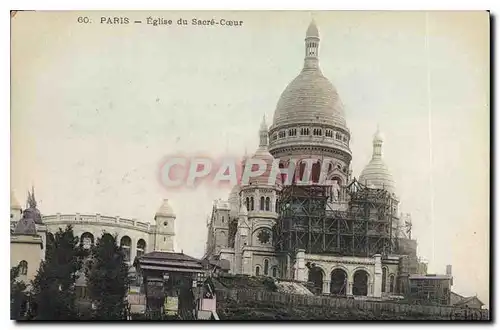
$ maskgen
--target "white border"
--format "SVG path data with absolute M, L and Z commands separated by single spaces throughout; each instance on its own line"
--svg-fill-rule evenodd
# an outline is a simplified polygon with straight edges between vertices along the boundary
M 0 15 L 2 48 L 1 61 L 5 72 L 10 72 L 10 16 L 7 12 L 11 9 L 38 10 L 95 10 L 99 9 L 128 10 L 156 10 L 160 9 L 179 10 L 183 9 L 238 10 L 398 10 L 489 10 L 493 13 L 499 13 L 499 1 L 476 0 L 472 1 L 445 1 L 427 0 L 413 1 L 381 0 L 377 1 L 363 0 L 353 0 L 340 3 L 331 3 L 319 0 L 271 2 L 267 0 L 246 0 L 237 1 L 211 0 L 210 2 L 201 0 L 186 0 L 175 2 L 146 0 L 136 1 L 115 1 L 89 0 L 79 3 L 67 1 L 44 1 L 42 5 L 39 1 L 8 1 L 1 1 L 2 10 Z M 2 178 L 1 183 L 10 182 L 10 149 L 10 79 L 9 75 L 3 75 L 1 97 L 3 111 L 0 111 L 0 151 L 4 161 L 0 162 Z M 5 235 L 2 240 L 4 255 L 10 258 L 9 251 L 9 229 L 8 212 L 10 200 L 10 185 L 3 184 L 0 190 L 0 213 L 3 219 L 3 229 L 0 234 Z M 10 318 L 7 294 L 3 295 L 1 310 L 3 314 L 1 320 L 6 329 L 16 325 L 8 319 Z M 8 269 L 4 269 L 0 274 L 2 284 L 7 286 L 8 278 Z M 95 329 L 105 327 L 105 324 L 87 323 L 81 326 Z M 148 326 L 176 328 L 181 325 L 155 323 Z M 417 327 L 433 328 L 438 325 L 421 324 Z M 271 325 L 282 326 L 288 326 L 294 323 L 274 323 Z M 270 325 L 256 323 L 251 326 L 262 328 Z M 105 328 L 114 327 L 119 328 L 121 324 L 109 324 Z M 329 326 L 343 327 L 345 324 L 325 324 Z M 496 194 L 495 202 L 500 205 L 499 201 L 500 197 Z M 499 145 L 496 140 L 495 155 L 498 151 Z M 46 327 L 50 325 L 36 324 L 37 327 Z M 494 236 L 498 237 L 498 224 Z M 354 327 L 362 327 L 366 324 L 359 324 Z M 497 257 L 494 264 L 498 264 L 498 254 Z M 135 323 L 135 327 L 144 325 Z M 300 326 L 304 326 L 304 323 L 296 323 Z M 232 323 L 231 327 L 240 325 Z M 64 326 L 72 326 L 65 322 Z M 499 115 L 494 123 L 497 124 Z M 189 323 L 188 327 L 195 326 Z M 2 291 L 8 293 L 9 289 Z M 385 326 L 384 323 L 377 326 Z M 497 54 L 495 60 L 499 59 Z M 496 87 L 494 92 L 498 92 Z

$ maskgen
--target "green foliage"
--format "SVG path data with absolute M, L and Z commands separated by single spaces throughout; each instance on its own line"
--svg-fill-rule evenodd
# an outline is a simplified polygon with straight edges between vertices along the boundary
M 128 273 L 128 267 L 125 261 L 125 256 L 121 248 L 118 246 L 116 238 L 108 234 L 104 234 L 101 238 L 97 240 L 97 244 L 92 247 L 90 258 L 85 271 L 87 280 L 87 286 L 89 291 L 89 295 L 94 305 L 93 319 L 98 320 L 122 320 L 126 319 L 127 303 L 126 298 L 129 284 Z
M 35 319 L 40 320 L 74 320 L 78 318 L 78 314 L 75 305 L 76 296 L 75 291 L 75 281 L 77 277 L 77 271 L 82 267 L 82 253 L 77 244 L 78 239 L 74 236 L 72 227 L 68 226 L 64 231 L 61 228 L 54 236 L 54 240 L 47 240 L 46 255 L 46 260 L 42 262 L 35 278 L 32 282 L 33 299 L 34 307 L 36 314 Z
M 26 289 L 26 285 L 22 282 L 17 279 L 19 275 L 19 270 L 20 272 L 19 266 L 11 267 L 10 274 L 10 281 L 11 303 L 11 320 L 21 320 L 21 305 L 26 298 L 24 291 Z

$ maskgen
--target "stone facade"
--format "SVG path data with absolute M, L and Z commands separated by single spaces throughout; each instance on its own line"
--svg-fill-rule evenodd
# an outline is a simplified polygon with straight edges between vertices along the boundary
M 45 246 L 46 234 L 44 226 L 40 224 L 40 213 L 37 207 L 34 195 L 34 190 L 32 193 L 28 193 L 28 201 L 26 209 L 23 213 L 21 207 L 13 195 L 11 195 L 11 221 L 17 220 L 11 228 L 10 247 L 10 266 L 13 267 L 19 266 L 19 280 L 23 281 L 29 286 L 31 281 L 35 278 L 41 262 L 45 257 Z
M 35 277 L 39 268 L 42 259 L 41 255 L 42 247 L 42 238 L 38 235 L 12 235 L 10 242 L 10 267 L 20 266 L 19 279 L 27 284 L 29 284 Z
M 74 235 L 79 238 L 84 245 L 95 242 L 104 233 L 108 233 L 117 236 L 117 242 L 128 250 L 128 262 L 132 263 L 135 257 L 152 251 L 173 252 L 175 244 L 175 223 L 176 215 L 172 210 L 167 200 L 164 200 L 158 211 L 153 218 L 154 223 L 139 221 L 135 219 L 128 219 L 117 216 L 115 217 L 98 214 L 59 214 L 42 216 L 42 220 L 43 224 L 36 225 L 38 235 L 40 236 L 42 247 L 38 254 L 42 261 L 45 257 L 46 236 L 55 234 L 60 228 L 64 229 L 70 224 L 73 228 Z M 15 204 L 11 206 L 11 228 L 14 229 L 18 223 L 17 213 L 23 214 L 22 210 Z M 15 263 L 15 258 L 11 257 L 11 261 Z
M 284 254 L 275 250 L 273 228 L 278 218 L 277 200 L 282 182 L 274 182 L 266 177 L 233 187 L 227 202 L 222 200 L 215 201 L 207 227 L 208 231 L 205 257 L 209 259 L 225 259 L 230 263 L 230 273 L 276 277 L 316 283 L 317 294 L 358 295 L 380 298 L 396 294 L 398 273 L 398 256 L 382 256 L 377 254 L 369 257 L 338 256 L 309 254 L 302 250 Z M 348 201 L 341 188 L 352 182 L 350 166 L 352 155 L 349 145 L 351 137 L 345 117 L 343 105 L 333 84 L 322 74 L 319 64 L 319 32 L 313 21 L 306 32 L 304 65 L 300 73 L 284 90 L 277 104 L 272 124 L 269 128 L 263 119 L 259 132 L 259 146 L 252 158 L 264 159 L 268 164 L 278 158 L 282 174 L 287 172 L 290 161 L 311 158 L 319 159 L 312 167 L 312 181 L 316 183 L 314 173 L 327 158 L 331 162 L 327 168 L 326 178 L 334 182 L 334 197 L 327 205 L 332 210 L 347 211 Z M 382 158 L 382 135 L 377 131 L 374 140 L 373 160 L 362 173 L 362 178 L 370 184 L 387 190 L 392 194 L 395 204 L 394 214 L 398 213 L 398 200 L 394 192 L 394 182 Z M 293 183 L 297 179 L 291 169 L 289 176 L 293 176 Z M 393 231 L 400 230 L 396 221 Z M 299 162 L 296 166 L 305 166 Z

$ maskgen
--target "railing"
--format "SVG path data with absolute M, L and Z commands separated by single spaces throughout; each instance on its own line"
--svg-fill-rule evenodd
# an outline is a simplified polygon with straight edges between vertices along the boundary
M 43 223 L 49 225 L 52 223 L 71 222 L 96 223 L 110 223 L 127 226 L 134 227 L 146 231 L 154 230 L 155 226 L 147 222 L 143 222 L 132 219 L 128 219 L 119 217 L 103 216 L 98 213 L 96 214 L 63 214 L 57 213 L 59 214 L 43 216 L 42 219 Z M 13 223 L 11 220 L 11 224 Z

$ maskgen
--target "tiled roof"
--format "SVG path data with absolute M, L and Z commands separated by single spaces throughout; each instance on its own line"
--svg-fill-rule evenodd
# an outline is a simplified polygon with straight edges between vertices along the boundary
M 141 258 L 154 259 L 177 260 L 190 261 L 194 261 L 199 262 L 200 260 L 193 257 L 187 255 L 183 253 L 169 252 L 154 251 L 145 254 L 140 257 Z
M 182 271 L 187 269 L 194 270 L 202 270 L 203 266 L 201 260 L 191 257 L 182 253 L 166 252 L 154 251 L 143 255 L 137 258 L 140 268 L 144 269 L 159 270 Z

